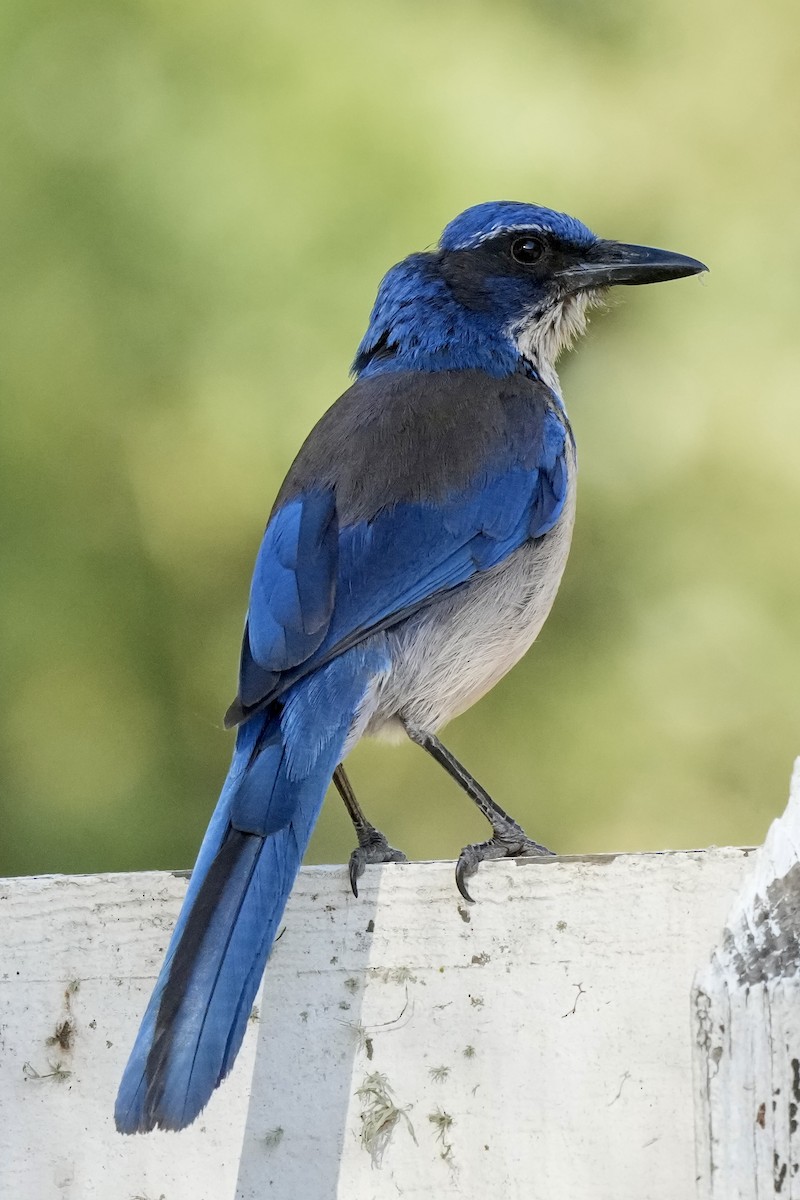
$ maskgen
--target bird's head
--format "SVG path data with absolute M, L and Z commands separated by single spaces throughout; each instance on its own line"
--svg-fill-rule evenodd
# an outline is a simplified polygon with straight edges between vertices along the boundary
M 499 376 L 513 373 L 527 360 L 548 381 L 555 380 L 554 365 L 560 352 L 585 328 L 587 308 L 611 285 L 649 283 L 679 278 L 707 270 L 701 262 L 672 252 L 600 239 L 577 219 L 539 206 L 505 201 L 479 204 L 458 215 L 445 229 L 435 251 L 411 255 L 388 272 L 380 287 L 369 325 L 353 366 L 360 375 L 407 369 L 425 370 L 477 368 Z

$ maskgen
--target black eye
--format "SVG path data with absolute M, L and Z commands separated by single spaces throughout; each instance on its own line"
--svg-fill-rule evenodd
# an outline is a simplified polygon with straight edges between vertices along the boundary
M 520 264 L 527 265 L 537 262 L 544 254 L 546 247 L 543 239 L 533 236 L 516 239 L 511 245 L 510 251 L 513 259 Z

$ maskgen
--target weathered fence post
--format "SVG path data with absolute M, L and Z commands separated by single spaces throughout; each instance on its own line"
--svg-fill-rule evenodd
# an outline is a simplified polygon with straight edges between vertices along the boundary
M 695 1077 L 698 1094 L 697 1115 L 698 1169 L 703 1200 L 773 1200 L 776 1195 L 788 1200 L 800 1199 L 800 899 L 800 764 L 797 760 L 787 812 L 772 825 L 747 880 L 728 917 L 722 938 L 708 965 L 698 973 L 691 998 L 695 1032 Z

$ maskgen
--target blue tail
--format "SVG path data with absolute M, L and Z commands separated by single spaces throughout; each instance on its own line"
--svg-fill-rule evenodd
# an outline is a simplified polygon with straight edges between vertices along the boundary
M 179 1130 L 194 1120 L 233 1065 L 279 922 L 337 762 L 370 681 L 387 666 L 381 650 L 358 648 L 340 657 L 289 691 L 279 714 L 253 716 L 240 728 L 231 769 L 203 842 L 167 954 L 121 1082 L 115 1110 L 116 1127 L 125 1134 L 158 1128 Z

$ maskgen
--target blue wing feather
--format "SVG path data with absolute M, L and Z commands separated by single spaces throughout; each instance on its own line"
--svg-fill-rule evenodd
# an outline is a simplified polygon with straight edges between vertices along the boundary
M 248 624 L 249 647 L 254 661 L 265 671 L 280 672 L 296 666 L 310 657 L 324 637 L 332 611 L 338 546 L 335 501 L 333 491 L 311 491 L 284 506 L 269 523 L 256 560 L 251 590 Z

